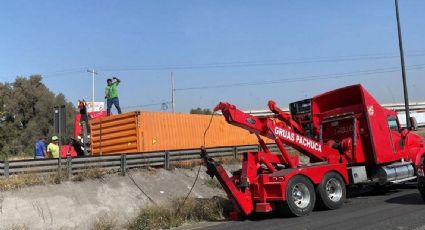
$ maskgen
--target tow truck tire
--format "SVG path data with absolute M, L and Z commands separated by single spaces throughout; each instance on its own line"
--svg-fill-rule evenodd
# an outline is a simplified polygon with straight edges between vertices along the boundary
M 286 200 L 283 204 L 279 211 L 282 214 L 286 216 L 303 216 L 308 214 L 314 209 L 316 198 L 316 196 L 313 185 L 309 179 L 303 176 L 298 175 L 291 178 L 286 187 Z
M 334 172 L 328 172 L 323 178 L 320 184 L 316 187 L 317 199 L 317 208 L 327 210 L 332 210 L 340 208 L 343 204 L 346 196 L 346 187 L 344 182 L 342 178 L 338 173 Z
M 425 202 L 425 188 L 423 187 L 419 189 L 421 195 L 424 202 Z
M 425 178 L 421 179 L 423 178 L 419 178 L 418 183 L 418 188 L 424 202 L 425 202 Z

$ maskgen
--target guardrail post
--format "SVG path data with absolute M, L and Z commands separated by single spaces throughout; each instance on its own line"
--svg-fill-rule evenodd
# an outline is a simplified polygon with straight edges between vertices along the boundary
M 121 171 L 121 175 L 124 176 L 126 175 L 126 170 L 127 166 L 126 163 L 126 154 L 121 154 L 121 163 L 120 161 L 121 165 L 120 164 Z
M 9 162 L 7 158 L 6 161 L 4 163 L 4 176 L 7 178 L 9 178 Z
M 235 159 L 236 157 L 237 159 L 237 152 L 238 154 L 237 147 L 238 146 L 234 146 L 232 149 L 232 151 Z
M 165 151 L 164 156 L 164 167 L 166 170 L 170 170 L 170 153 L 169 151 Z
M 72 158 L 71 156 L 67 156 L 67 179 L 70 180 L 72 176 Z
M 58 174 L 62 173 L 61 172 L 61 157 L 59 157 L 58 160 Z

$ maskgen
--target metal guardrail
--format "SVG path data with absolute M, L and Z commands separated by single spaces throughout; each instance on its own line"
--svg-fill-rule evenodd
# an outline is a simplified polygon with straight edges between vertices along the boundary
M 97 168 L 114 169 L 119 171 L 124 175 L 127 169 L 147 167 L 151 166 L 162 167 L 169 170 L 173 163 L 200 159 L 200 149 L 193 149 L 189 150 L 182 150 L 155 152 L 134 153 L 106 155 L 100 156 L 87 156 L 75 158 L 49 159 L 39 159 L 8 161 L 0 161 L 0 178 L 4 177 L 8 178 L 12 174 L 31 173 L 42 174 L 51 173 L 57 173 L 66 172 L 69 179 L 72 175 L 85 170 L 93 168 Z M 223 157 L 236 157 L 247 151 L 259 151 L 259 145 L 251 145 L 249 146 L 240 146 L 228 147 L 210 148 L 206 150 L 211 158 Z M 273 152 L 280 152 L 275 144 L 268 144 L 269 149 Z

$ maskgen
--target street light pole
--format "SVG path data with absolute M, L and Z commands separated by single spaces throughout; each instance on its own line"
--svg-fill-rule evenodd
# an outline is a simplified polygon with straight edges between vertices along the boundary
M 411 130 L 410 114 L 409 103 L 407 86 L 406 73 L 405 71 L 404 54 L 402 42 L 402 38 L 400 22 L 398 4 L 398 0 L 395 0 L 396 17 L 397 21 L 398 37 L 399 47 L 400 57 L 402 72 L 403 87 L 404 93 L 405 109 L 406 121 L 407 129 Z
M 97 75 L 97 73 L 94 69 L 90 70 L 88 68 L 87 72 L 92 73 L 92 113 L 94 110 L 94 106 L 95 90 L 95 75 Z
M 172 96 L 171 100 L 172 106 L 172 111 L 174 114 L 175 110 L 175 83 L 174 79 L 173 72 L 171 72 L 171 77 L 172 93 L 171 91 L 172 95 L 170 96 Z

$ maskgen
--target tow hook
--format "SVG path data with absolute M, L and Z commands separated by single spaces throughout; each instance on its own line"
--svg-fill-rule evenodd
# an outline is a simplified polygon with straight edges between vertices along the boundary
M 215 166 L 215 162 L 210 158 L 209 158 L 206 150 L 204 146 L 201 146 L 201 151 L 200 155 L 201 159 L 206 167 L 207 167 L 207 169 L 206 173 L 212 178 L 213 178 L 215 174 L 214 173 L 216 168 Z
M 238 185 L 239 188 L 247 188 L 251 185 L 250 184 L 246 177 L 244 177 L 240 179 L 240 183 Z

